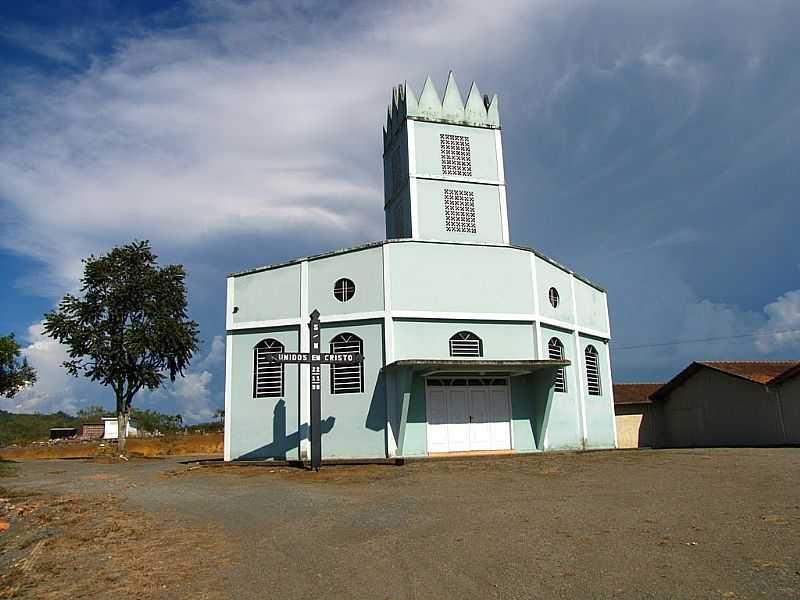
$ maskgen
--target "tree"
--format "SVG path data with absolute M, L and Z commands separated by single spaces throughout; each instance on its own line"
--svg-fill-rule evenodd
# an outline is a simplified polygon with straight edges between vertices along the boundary
M 67 293 L 56 310 L 45 315 L 44 328 L 46 333 L 68 347 L 69 360 L 62 364 L 72 376 L 83 375 L 113 389 L 116 400 L 120 453 L 125 451 L 125 439 L 134 396 L 143 388 L 152 390 L 160 387 L 168 376 L 172 382 L 184 372 L 198 346 L 198 323 L 187 318 L 187 297 L 184 268 L 180 265 L 159 266 L 148 241 L 135 241 L 129 244 L 114 248 L 106 255 L 84 259 L 84 271 L 81 281 L 81 298 Z
M 224 425 L 225 414 L 225 410 L 223 409 L 216 409 L 213 416 L 218 421 L 220 425 Z
M 168 415 L 150 409 L 138 410 L 134 409 L 131 415 L 139 430 L 153 434 L 160 433 L 160 434 L 173 433 L 181 429 L 183 424 L 181 415 Z
M 0 395 L 10 398 L 27 385 L 32 385 L 36 380 L 36 371 L 28 365 L 26 357 L 19 361 L 21 350 L 12 333 L 7 336 L 0 336 Z
M 103 417 L 111 416 L 114 413 L 99 405 L 90 405 L 90 406 L 80 409 L 77 414 L 78 417 L 85 420 L 99 420 Z

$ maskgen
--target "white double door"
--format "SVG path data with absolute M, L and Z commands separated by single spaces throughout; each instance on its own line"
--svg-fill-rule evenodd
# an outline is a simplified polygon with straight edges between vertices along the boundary
M 486 450 L 502 450 L 511 448 L 509 395 L 507 387 L 437 387 L 429 386 L 427 390 L 427 408 L 428 418 L 427 437 L 429 453 Z

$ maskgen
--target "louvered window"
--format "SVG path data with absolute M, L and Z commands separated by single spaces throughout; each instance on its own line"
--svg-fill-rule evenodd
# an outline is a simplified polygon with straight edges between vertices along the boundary
M 471 162 L 470 142 L 467 136 L 444 134 L 440 134 L 440 147 L 442 166 L 442 173 L 446 175 L 454 175 L 472 177 Z
M 601 395 L 602 393 L 600 372 L 599 369 L 599 360 L 598 353 L 594 346 L 590 345 L 585 348 L 585 361 L 588 393 L 591 395 Z
M 284 351 L 284 346 L 275 339 L 268 338 L 261 341 L 254 348 L 254 373 L 253 396 L 257 398 L 272 397 L 282 397 L 284 393 L 284 364 L 270 361 L 270 355 Z
M 564 360 L 564 348 L 562 343 L 558 338 L 554 337 L 549 340 L 548 347 L 548 352 L 550 360 Z M 555 392 L 567 392 L 567 386 L 565 368 L 563 367 L 557 370 L 554 389 Z
M 331 365 L 331 394 L 362 393 L 364 388 L 363 363 L 350 365 Z M 363 340 L 351 333 L 342 333 L 332 339 L 330 345 L 330 353 L 363 353 Z
M 466 190 L 462 190 L 444 189 L 444 196 L 445 222 L 446 231 L 469 233 L 476 233 L 476 220 L 474 200 L 474 193 Z
M 482 340 L 473 333 L 468 331 L 462 331 L 452 336 L 449 341 L 450 345 L 450 355 L 454 357 L 479 357 L 483 356 Z

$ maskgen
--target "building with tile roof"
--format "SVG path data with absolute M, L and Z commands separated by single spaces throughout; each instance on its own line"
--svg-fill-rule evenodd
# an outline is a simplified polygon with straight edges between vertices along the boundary
M 740 446 L 762 446 L 800 444 L 800 361 L 698 361 L 692 363 L 667 383 L 650 393 L 652 418 L 657 424 L 657 445 L 667 447 Z
M 655 441 L 654 437 L 656 425 L 653 420 L 652 402 L 650 395 L 662 387 L 661 383 L 615 383 L 613 387 L 615 416 L 617 435 L 617 448 L 652 447 Z

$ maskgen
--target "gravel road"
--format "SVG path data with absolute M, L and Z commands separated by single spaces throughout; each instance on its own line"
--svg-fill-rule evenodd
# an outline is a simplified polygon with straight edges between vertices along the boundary
M 150 563 L 159 565 L 158 580 L 151 576 L 149 597 L 162 597 L 380 599 L 433 598 L 800 598 L 800 448 L 767 449 L 649 450 L 432 460 L 399 465 L 329 466 L 318 473 L 271 465 L 252 467 L 215 466 L 196 468 L 174 459 L 105 463 L 94 461 L 33 461 L 16 464 L 16 476 L 0 479 L 1 495 L 47 503 L 59 497 L 94 503 L 86 518 L 98 518 L 104 509 L 96 498 L 113 498 L 116 523 L 126 513 L 131 522 L 148 524 L 128 534 L 150 549 Z M 25 548 L 12 549 L 13 532 L 34 531 L 22 516 L 0 538 L 0 568 L 4 556 L 19 559 Z M 28 582 L 22 575 L 16 581 L 19 597 L 43 598 L 47 577 Z M 58 539 L 72 530 L 49 524 L 48 540 L 55 554 Z M 108 583 L 117 599 L 143 597 L 133 589 L 116 586 Z M 102 548 L 110 555 L 125 552 L 123 543 Z M 148 560 L 125 567 L 139 574 Z M 183 548 L 179 561 L 169 545 Z M 96 538 L 85 540 L 86 549 L 97 544 Z

